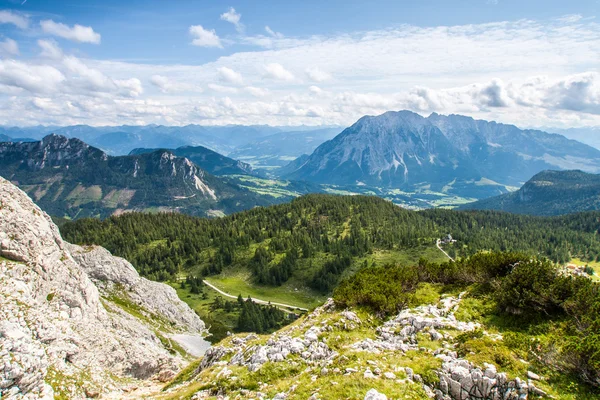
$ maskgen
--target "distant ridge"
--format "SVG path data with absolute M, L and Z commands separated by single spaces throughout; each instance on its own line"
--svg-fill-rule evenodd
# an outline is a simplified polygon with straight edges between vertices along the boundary
M 185 157 L 209 173 L 216 175 L 235 175 L 239 174 L 246 175 L 254 175 L 256 174 L 251 165 L 222 155 L 203 146 L 183 146 L 173 149 L 159 149 L 137 148 L 131 151 L 129 155 L 135 155 L 151 153 L 157 151 L 168 151 L 179 157 Z
M 544 171 L 537 174 L 521 187 L 518 191 L 482 200 L 462 206 L 460 209 L 496 210 L 514 213 L 546 216 L 559 215 L 585 211 L 600 210 L 600 175 L 586 173 L 578 170 L 570 171 Z
M 217 216 L 275 202 L 272 197 L 255 194 L 223 179 L 208 173 L 186 158 L 177 156 L 165 150 L 135 155 L 114 157 L 80 140 L 52 134 L 39 141 L 26 143 L 0 143 L 0 175 L 17 184 L 24 190 L 47 212 L 58 217 L 78 218 L 88 216 L 104 217 L 129 211 L 178 211 L 193 215 Z
M 409 111 L 385 112 L 378 116 L 365 116 L 331 140 L 322 144 L 295 170 L 283 175 L 287 179 L 306 180 L 312 182 L 345 185 L 363 185 L 410 190 L 417 188 L 449 193 L 467 197 L 482 198 L 507 192 L 510 186 L 519 186 L 531 176 L 545 169 L 580 169 L 590 172 L 600 172 L 600 151 L 594 148 L 559 135 L 532 130 L 522 130 L 514 126 L 479 120 L 459 115 L 443 116 L 435 113 L 426 118 Z

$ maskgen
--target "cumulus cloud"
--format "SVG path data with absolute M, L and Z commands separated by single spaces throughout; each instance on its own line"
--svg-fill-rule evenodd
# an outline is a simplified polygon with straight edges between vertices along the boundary
M 122 93 L 123 92 L 126 96 L 135 97 L 140 96 L 143 92 L 143 88 L 142 84 L 140 80 L 136 78 L 128 78 L 130 79 L 118 80 L 113 81 Z
M 163 93 L 191 92 L 202 92 L 201 87 L 193 84 L 175 81 L 172 79 L 165 76 L 159 75 L 154 75 L 150 78 L 150 82 L 155 86 Z
M 222 67 L 218 69 L 219 76 L 222 81 L 233 84 L 240 85 L 243 83 L 243 79 L 241 74 L 227 67 Z
M 510 101 L 508 97 L 502 81 L 495 79 L 490 83 L 480 90 L 477 96 L 481 101 L 484 106 L 493 107 L 506 107 L 509 105 Z
M 57 23 L 52 20 L 42 20 L 40 23 L 43 32 L 69 40 L 81 43 L 85 43 L 100 44 L 101 40 L 101 35 L 97 33 L 90 27 L 79 25 L 77 24 L 71 27 L 61 23 Z
M 284 81 L 293 81 L 295 78 L 293 74 L 289 71 L 284 68 L 281 64 L 277 63 L 271 63 L 265 66 L 265 77 L 272 79 Z
M 63 60 L 63 64 L 71 74 L 68 84 L 77 89 L 94 92 L 116 93 L 122 95 L 136 97 L 143 93 L 143 88 L 140 80 L 136 78 L 122 79 L 113 79 L 103 73 L 99 69 L 91 68 L 79 59 L 73 56 L 66 56 Z
M 211 83 L 212 84 L 208 84 L 208 88 L 212 90 L 213 91 L 221 93 L 228 93 L 233 94 L 238 93 L 238 89 L 233 87 L 225 86 L 220 85 Z
M 52 40 L 47 40 L 41 39 L 37 41 L 37 43 L 41 50 L 40 55 L 42 57 L 53 59 L 60 59 L 63 57 L 63 53 L 61 49 L 56 42 Z
M 57 69 L 51 66 L 45 66 L 31 65 L 21 62 L 13 60 L 0 60 L 0 84 L 19 89 L 22 89 L 32 93 L 48 93 L 56 91 L 60 85 L 66 80 L 65 76 Z
M 366 114 L 375 115 L 389 110 L 410 109 L 426 115 L 431 112 L 463 114 L 526 126 L 600 125 L 599 77 L 595 69 L 600 51 L 600 25 L 593 20 L 570 17 L 543 21 L 524 20 L 459 26 L 433 27 L 400 26 L 392 29 L 325 36 L 278 37 L 265 29 L 264 34 L 250 38 L 241 34 L 234 38 L 238 44 L 262 43 L 266 49 L 233 53 L 203 64 L 191 65 L 140 64 L 106 60 L 72 59 L 50 43 L 39 44 L 43 56 L 13 63 L 1 59 L 0 74 L 0 93 L 7 99 L 0 108 L 0 124 L 69 123 L 117 124 L 158 123 L 257 124 L 349 124 Z M 57 107 L 49 108 L 46 99 L 51 99 Z M 45 104 L 48 110 L 44 112 L 37 106 Z M 150 83 L 152 90 L 147 90 L 142 83 Z M 208 89 L 201 93 L 199 85 Z
M 22 29 L 27 29 L 29 25 L 29 17 L 7 10 L 0 10 L 0 24 L 11 24 L 16 26 Z
M 323 90 L 317 86 L 313 86 L 315 85 L 309 87 L 309 92 L 316 95 L 323 93 Z
M 250 94 L 255 97 L 264 97 L 268 95 L 269 94 L 269 90 L 267 89 L 250 86 L 244 88 L 244 90 Z
M 194 25 L 189 28 L 189 33 L 193 36 L 192 44 L 196 46 L 205 47 L 215 47 L 222 48 L 221 40 L 216 34 L 215 30 L 209 30 L 205 29 L 200 25 Z
M 237 31 L 241 33 L 244 31 L 244 25 L 240 22 L 241 18 L 241 14 L 236 12 L 236 10 L 232 7 L 230 7 L 227 12 L 224 13 L 220 15 L 220 19 L 228 22 L 234 25 Z
M 548 87 L 546 100 L 556 108 L 600 115 L 600 75 L 596 72 L 589 72 L 587 73 L 573 75 L 555 82 Z
M 63 93 L 86 94 L 108 93 L 120 96 L 140 96 L 143 92 L 143 86 L 138 78 L 114 79 L 106 75 L 99 70 L 89 66 L 79 58 L 72 56 L 64 56 L 54 65 L 37 65 L 13 61 L 3 63 L 0 67 L 0 83 L 20 88 L 36 94 L 59 94 Z
M 17 43 L 15 40 L 8 38 L 7 37 L 4 41 L 0 41 L 0 54 L 11 56 L 19 55 L 19 48 Z
M 323 71 L 317 67 L 311 67 L 306 69 L 306 73 L 309 79 L 310 79 L 315 82 L 323 82 L 328 80 L 331 79 L 331 75 L 327 72 Z

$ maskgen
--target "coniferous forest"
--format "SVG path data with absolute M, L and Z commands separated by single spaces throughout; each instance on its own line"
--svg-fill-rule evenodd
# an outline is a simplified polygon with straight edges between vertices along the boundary
M 300 267 L 310 270 L 311 276 L 306 284 L 324 293 L 331 292 L 353 260 L 378 250 L 398 252 L 434 244 L 436 239 L 451 234 L 457 242 L 448 250 L 457 257 L 466 257 L 481 251 L 520 251 L 564 264 L 574 256 L 591 262 L 600 258 L 600 243 L 598 239 L 600 212 L 589 212 L 557 217 L 536 217 L 489 211 L 458 211 L 439 209 L 416 211 L 406 210 L 380 198 L 364 196 L 340 196 L 315 194 L 302 197 L 286 204 L 251 210 L 216 219 L 199 218 L 173 213 L 154 214 L 132 213 L 104 220 L 84 219 L 64 224 L 61 231 L 67 241 L 80 244 L 97 244 L 130 261 L 142 275 L 155 280 L 169 280 L 179 273 L 208 276 L 220 273 L 232 264 L 248 269 L 257 283 L 280 286 L 293 276 Z

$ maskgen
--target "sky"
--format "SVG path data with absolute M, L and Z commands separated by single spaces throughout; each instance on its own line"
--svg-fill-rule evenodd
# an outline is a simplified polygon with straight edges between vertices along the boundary
M 0 0 L 0 126 L 56 125 L 189 124 L 349 125 L 364 115 L 375 115 L 391 110 L 409 109 L 424 115 L 455 113 L 527 127 L 554 127 L 559 128 L 600 126 L 600 21 L 595 17 L 600 9 L 600 0 L 485 0 L 305 1 L 61 0 Z

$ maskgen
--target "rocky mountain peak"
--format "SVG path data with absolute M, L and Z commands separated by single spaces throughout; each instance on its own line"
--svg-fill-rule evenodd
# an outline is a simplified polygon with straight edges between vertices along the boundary
M 537 131 L 519 129 L 515 126 L 479 120 L 459 115 L 446 116 L 434 113 L 425 118 L 414 112 L 404 110 L 387 112 L 377 116 L 365 116 L 333 139 L 320 145 L 303 165 L 283 177 L 290 179 L 305 180 L 320 183 L 348 185 L 361 184 L 377 187 L 398 188 L 412 191 L 427 186 L 430 191 L 456 194 L 465 197 L 483 197 L 498 193 L 499 187 L 519 185 L 541 170 L 579 168 L 589 172 L 600 172 L 600 151 L 558 135 Z M 490 182 L 488 190 L 482 190 L 481 179 Z
M 53 399 L 55 394 L 70 398 L 84 398 L 87 392 L 119 391 L 126 379 L 170 378 L 183 365 L 181 355 L 172 354 L 159 338 L 177 333 L 201 334 L 205 325 L 186 304 L 179 300 L 171 287 L 141 278 L 129 263 L 113 256 L 102 248 L 84 248 L 64 242 L 50 217 L 32 202 L 26 194 L 6 180 L 0 177 L 0 395 L 4 397 Z M 91 375 L 86 380 L 86 388 L 79 385 L 82 373 Z

